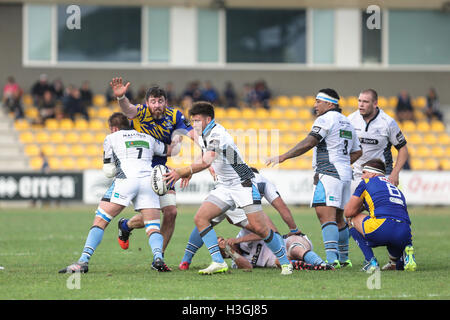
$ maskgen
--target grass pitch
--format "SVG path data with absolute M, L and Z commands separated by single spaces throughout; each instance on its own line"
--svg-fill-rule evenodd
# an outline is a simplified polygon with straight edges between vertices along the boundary
M 0 266 L 5 267 L 0 272 L 0 299 L 22 299 L 26 300 L 69 299 L 81 300 L 98 299 L 242 300 L 343 299 L 449 299 L 450 223 L 448 208 L 410 208 L 414 245 L 418 270 L 410 273 L 393 271 L 381 272 L 378 284 L 379 289 L 369 289 L 367 282 L 377 285 L 368 273 L 361 272 L 363 257 L 353 240 L 350 238 L 350 256 L 354 267 L 333 271 L 294 271 L 293 276 L 280 276 L 280 269 L 256 269 L 252 271 L 232 270 L 228 273 L 211 276 L 199 276 L 198 270 L 210 264 L 210 255 L 204 247 L 200 249 L 188 271 L 179 271 L 177 268 L 184 252 L 185 245 L 193 226 L 193 219 L 197 206 L 179 206 L 176 229 L 165 255 L 165 260 L 174 270 L 169 273 L 158 273 L 150 268 L 152 256 L 144 230 L 134 230 L 130 240 L 130 248 L 124 252 L 117 243 L 117 217 L 106 230 L 103 240 L 91 260 L 88 274 L 82 274 L 79 280 L 79 289 L 75 288 L 76 282 L 66 274 L 57 274 L 59 270 L 78 259 L 94 216 L 95 206 L 33 209 L 0 209 Z M 319 223 L 312 208 L 292 207 L 294 218 L 300 227 L 312 240 L 316 253 L 325 258 Z M 216 227 L 217 234 L 227 237 L 235 237 L 239 229 L 224 222 Z M 282 233 L 287 233 L 287 228 L 272 207 L 265 207 L 265 211 L 269 214 Z M 381 265 L 387 262 L 387 251 L 383 248 L 376 248 L 375 253 Z M 134 214 L 131 209 L 127 209 L 119 216 L 130 217 Z

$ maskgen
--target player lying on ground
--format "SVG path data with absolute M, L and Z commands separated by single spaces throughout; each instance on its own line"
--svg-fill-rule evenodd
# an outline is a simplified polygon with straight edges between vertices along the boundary
M 261 197 L 264 197 L 280 214 L 280 215 L 289 228 L 289 235 L 302 234 L 299 230 L 292 216 L 291 212 L 281 197 L 274 184 L 261 175 L 256 168 L 251 168 L 255 176 L 252 181 L 257 187 Z M 180 270 L 188 270 L 194 256 L 203 243 L 197 228 L 195 227 L 191 233 L 186 247 L 185 252 L 179 267 Z M 252 231 L 251 227 L 248 223 L 245 213 L 242 209 L 232 208 L 219 216 L 211 220 L 211 225 L 215 226 L 226 218 L 230 223 L 240 227 L 246 228 Z M 271 229 L 275 232 L 277 231 L 271 220 L 264 214 L 266 218 L 266 222 Z M 215 172 L 211 170 L 212 175 L 215 177 Z
M 379 159 L 372 159 L 363 164 L 362 179 L 344 210 L 344 214 L 350 221 L 351 226 L 350 233 L 365 256 L 365 265 L 362 270 L 371 272 L 380 268 L 371 248 L 386 245 L 389 255 L 390 262 L 382 269 L 387 270 L 397 269 L 402 270 L 415 271 L 417 266 L 415 260 L 411 234 L 410 221 L 405 198 L 401 191 L 385 177 L 385 163 Z M 361 213 L 363 207 L 368 211 L 369 215 Z
M 160 210 L 159 197 L 152 189 L 150 179 L 152 168 L 151 164 L 153 155 L 165 156 L 170 155 L 171 147 L 156 140 L 149 135 L 138 132 L 130 127 L 128 119 L 123 113 L 114 113 L 108 120 L 111 133 L 105 139 L 104 143 L 103 170 L 107 177 L 115 178 L 100 202 L 91 228 L 88 235 L 81 255 L 78 261 L 59 271 L 59 273 L 88 272 L 88 264 L 94 252 L 101 242 L 103 237 L 104 231 L 111 221 L 117 215 L 133 201 L 134 207 L 142 216 L 145 223 L 149 244 L 153 254 L 153 260 L 152 267 L 159 271 L 167 271 L 162 255 L 163 237 L 160 231 Z
M 270 249 L 269 250 L 261 238 L 245 229 L 241 229 L 236 238 L 225 239 L 221 237 L 218 238 L 220 250 L 224 258 L 231 258 L 233 261 L 232 268 L 247 269 L 251 269 L 256 267 L 271 268 L 280 266 L 279 262 Z M 333 266 L 326 263 L 313 251 L 313 247 L 311 242 L 305 234 L 300 235 L 292 235 L 287 237 L 284 241 L 286 246 L 288 259 L 292 262 L 295 270 L 334 270 Z
M 286 249 L 281 237 L 273 232 L 267 225 L 262 214 L 261 197 L 257 187 L 252 181 L 255 176 L 253 172 L 245 162 L 232 137 L 221 125 L 215 122 L 213 105 L 208 102 L 196 102 L 189 111 L 195 132 L 202 138 L 198 140 L 203 152 L 201 159 L 186 167 L 173 170 L 166 174 L 167 183 L 172 184 L 181 178 L 190 176 L 212 166 L 217 177 L 217 184 L 215 189 L 210 192 L 206 199 L 201 205 L 194 218 L 195 224 L 203 241 L 211 254 L 212 262 L 210 266 L 199 271 L 200 274 L 212 274 L 228 271 L 228 266 L 220 252 L 216 234 L 210 221 L 233 207 L 242 208 L 254 232 L 262 237 L 281 263 L 282 270 L 281 274 L 286 275 L 292 274 L 292 266 L 286 255 Z

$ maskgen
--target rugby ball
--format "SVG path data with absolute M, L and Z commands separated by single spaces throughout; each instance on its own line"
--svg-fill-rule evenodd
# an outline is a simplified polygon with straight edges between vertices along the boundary
M 168 168 L 166 166 L 162 165 L 156 165 L 153 169 L 151 175 L 151 185 L 153 190 L 157 195 L 161 196 L 167 193 L 168 189 L 168 187 L 166 183 L 167 182 L 163 180 L 165 173 L 169 172 Z

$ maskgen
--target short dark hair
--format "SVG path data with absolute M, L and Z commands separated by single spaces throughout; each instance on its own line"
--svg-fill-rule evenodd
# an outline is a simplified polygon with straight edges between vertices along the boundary
M 189 115 L 192 116 L 199 115 L 208 116 L 212 118 L 210 119 L 214 119 L 215 114 L 214 113 L 214 107 L 210 102 L 204 101 L 198 101 L 193 104 L 189 111 Z
M 165 90 L 157 86 L 154 86 L 147 90 L 145 98 L 145 102 L 146 101 L 151 97 L 159 98 L 160 97 L 164 97 L 167 101 L 167 94 Z
M 368 88 L 370 89 L 366 89 L 361 92 L 362 93 L 370 93 L 372 95 L 372 99 L 373 101 L 377 101 L 378 99 L 378 94 L 374 89 Z
M 114 112 L 108 119 L 108 123 L 110 127 L 118 127 L 119 129 L 120 130 L 125 129 L 129 129 L 131 128 L 129 119 L 126 116 L 126 115 L 120 112 Z
M 366 162 L 362 165 L 363 169 L 365 166 L 369 166 L 382 171 L 385 172 L 386 172 L 386 169 L 385 164 L 381 159 L 377 158 L 373 159 L 372 159 Z

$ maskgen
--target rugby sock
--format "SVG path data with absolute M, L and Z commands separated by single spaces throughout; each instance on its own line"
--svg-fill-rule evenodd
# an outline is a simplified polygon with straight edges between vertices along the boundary
M 339 249 L 339 260 L 340 262 L 344 262 L 349 259 L 348 258 L 349 248 L 349 233 L 348 224 L 346 223 L 344 227 L 340 229 L 339 230 L 338 251 Z
M 309 264 L 314 265 L 319 265 L 323 263 L 324 262 L 321 257 L 318 256 L 315 252 L 311 251 L 307 251 L 304 255 L 303 257 L 303 261 Z
M 325 247 L 326 257 L 328 263 L 332 263 L 336 260 L 338 260 L 338 247 L 339 233 L 338 228 L 336 222 L 327 222 L 322 225 L 322 230 L 323 242 Z
M 198 231 L 197 227 L 195 227 L 192 231 L 189 238 L 182 261 L 182 262 L 186 262 L 191 263 L 193 257 L 196 253 L 199 248 L 203 245 L 203 241 Z
M 149 239 L 148 241 L 150 246 L 152 250 L 153 255 L 153 259 L 160 258 L 162 259 L 163 258 L 162 253 L 163 241 L 163 237 L 161 233 L 157 232 L 152 232 L 149 237 Z
M 102 240 L 104 232 L 104 230 L 99 227 L 95 226 L 93 226 L 90 230 L 84 246 L 83 251 L 78 261 L 81 262 L 89 262 L 90 259 L 97 247 L 99 245 Z
M 204 244 L 205 244 L 209 251 L 214 262 L 223 263 L 224 263 L 224 260 L 220 252 L 216 233 L 212 226 L 211 225 L 210 225 L 203 230 L 198 232 L 200 235 Z
M 270 230 L 269 235 L 265 238 L 263 239 L 267 246 L 275 255 L 279 261 L 281 265 L 288 264 L 291 262 L 287 258 L 285 246 L 281 236 L 277 233 L 274 233 L 273 230 Z
M 366 241 L 363 236 L 355 229 L 357 228 L 352 228 L 348 230 L 350 234 L 353 238 L 358 246 L 361 250 L 364 256 L 366 261 L 370 261 L 374 256 L 373 251 L 368 245 Z

